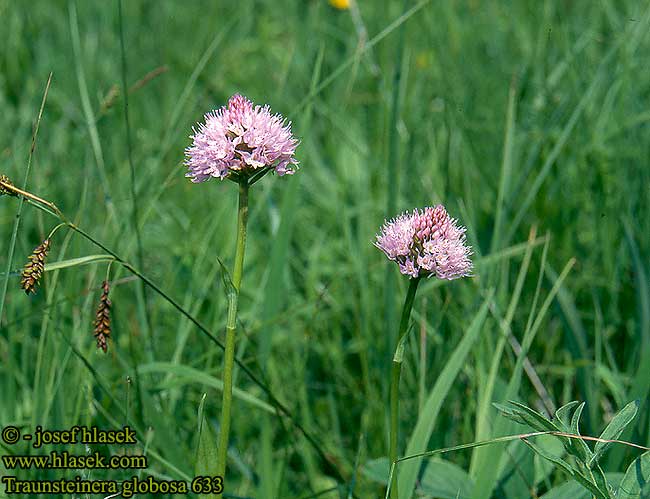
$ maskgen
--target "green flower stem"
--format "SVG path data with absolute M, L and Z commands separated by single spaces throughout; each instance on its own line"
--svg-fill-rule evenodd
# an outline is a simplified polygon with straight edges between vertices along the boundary
M 397 453 L 399 426 L 399 389 L 402 360 L 394 357 L 392 361 L 390 401 L 390 430 L 389 459 L 392 464 L 397 461 Z M 409 322 L 413 304 L 420 278 L 411 278 L 403 308 L 400 322 L 399 331 L 396 347 L 396 354 L 398 349 L 401 348 L 400 344 L 408 330 Z M 397 473 L 395 472 L 392 477 L 391 490 L 391 499 L 398 499 Z
M 228 294 L 228 309 L 224 362 L 223 387 L 221 422 L 217 455 L 217 475 L 225 479 L 225 475 L 230 424 L 232 397 L 232 386 L 235 346 L 238 300 L 243 271 L 243 267 L 246 239 L 246 231 L 248 216 L 248 197 L 249 185 L 245 178 L 239 182 L 239 197 L 236 252 L 232 278 L 233 289 Z

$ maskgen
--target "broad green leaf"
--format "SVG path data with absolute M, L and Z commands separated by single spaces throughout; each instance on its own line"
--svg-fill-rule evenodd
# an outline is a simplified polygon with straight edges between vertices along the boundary
M 375 482 L 387 485 L 389 472 L 390 468 L 389 463 L 389 459 L 386 457 L 382 457 L 366 462 L 362 468 L 361 473 L 371 480 Z
M 567 452 L 561 439 L 551 435 L 543 436 L 535 437 L 535 443 L 548 453 L 562 457 Z M 537 485 L 549 479 L 549 477 L 555 472 L 555 466 L 550 462 L 539 455 L 534 454 L 535 474 L 532 484 Z
M 535 459 L 536 455 L 519 439 L 509 443 L 506 448 L 506 452 L 509 458 L 505 462 L 497 481 L 497 488 L 500 492 L 501 496 L 507 498 L 521 498 L 530 496 L 531 485 L 535 484 Z M 538 439 L 543 437 L 535 437 L 536 443 L 540 444 Z
M 419 488 L 422 494 L 440 499 L 470 499 L 473 483 L 467 472 L 460 467 L 443 459 L 435 457 L 429 459 L 419 483 Z M 367 462 L 362 469 L 362 473 L 369 479 L 387 486 L 390 467 L 388 458 L 382 457 Z
M 542 495 L 540 499 L 592 499 L 593 495 L 575 480 L 570 480 L 560 485 L 553 488 L 543 495 Z
M 618 439 L 624 430 L 634 419 L 638 410 L 638 401 L 634 401 L 629 403 L 615 415 L 601 434 L 599 438 L 603 440 L 613 440 Z M 591 467 L 598 462 L 599 459 L 606 450 L 611 444 L 611 442 L 598 441 L 595 445 L 594 454 L 588 462 L 588 466 Z
M 633 461 L 627 470 L 619 486 L 616 499 L 650 499 L 650 452 L 646 452 Z
M 536 453 L 545 459 L 551 462 L 565 471 L 572 476 L 576 473 L 576 470 L 566 461 L 560 457 L 548 451 L 540 446 L 536 444 L 530 439 L 523 439 L 523 442 L 527 445 Z
M 457 465 L 441 459 L 431 459 L 427 465 L 420 481 L 420 488 L 423 495 L 443 499 L 471 499 L 471 494 L 474 484 L 467 472 Z
M 593 495 L 575 480 L 571 480 L 553 488 L 544 494 L 540 499 L 592 499 Z M 611 484 L 618 485 L 623 477 L 623 473 L 607 473 L 607 479 Z

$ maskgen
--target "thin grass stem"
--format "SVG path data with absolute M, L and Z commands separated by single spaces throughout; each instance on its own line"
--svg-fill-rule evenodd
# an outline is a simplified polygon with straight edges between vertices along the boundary
M 120 39 L 121 67 L 121 73 L 123 100 L 123 107 L 125 127 L 127 154 L 130 172 L 131 215 L 131 219 L 136 241 L 136 252 L 137 264 L 140 268 L 144 268 L 144 252 L 139 222 L 139 215 L 135 168 L 133 160 L 133 150 L 131 138 L 131 131 L 129 115 L 129 104 L 128 97 L 129 93 L 127 83 L 127 65 L 125 44 L 124 37 L 124 21 L 122 0 L 118 0 L 119 35 Z M 146 287 L 140 280 L 138 290 L 138 298 L 142 308 L 142 317 L 147 337 L 149 341 L 149 351 L 148 349 L 149 360 L 152 360 L 156 345 L 153 339 L 153 332 L 149 315 Z
M 47 81 L 38 115 L 32 136 L 32 140 L 23 183 L 23 189 L 19 189 L 10 184 L 0 181 L 0 183 L 4 189 L 20 194 L 24 195 L 31 168 L 39 128 L 52 79 L 52 73 L 50 73 Z M 24 199 L 25 198 L 21 197 L 19 203 L 10 241 L 5 277 L 0 294 L 0 323 L 1 325 L 3 315 L 9 276 L 13 262 L 13 257 L 15 250 L 17 236 Z

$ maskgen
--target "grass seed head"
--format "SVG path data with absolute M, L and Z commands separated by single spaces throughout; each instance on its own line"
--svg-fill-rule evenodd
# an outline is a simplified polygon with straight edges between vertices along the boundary
M 108 297 L 109 293 L 109 286 L 108 281 L 103 281 L 102 286 L 102 292 L 96 312 L 94 323 L 94 333 L 97 343 L 97 348 L 106 352 L 108 347 L 108 340 L 111 335 L 111 327 L 110 314 L 111 302 Z
M 46 258 L 50 248 L 50 239 L 48 238 L 35 248 L 31 255 L 28 257 L 28 261 L 23 268 L 21 276 L 21 288 L 24 290 L 26 294 L 35 293 L 43 272 Z

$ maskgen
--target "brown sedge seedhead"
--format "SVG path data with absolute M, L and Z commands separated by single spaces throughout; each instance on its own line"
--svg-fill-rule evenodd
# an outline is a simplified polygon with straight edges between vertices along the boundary
M 43 273 L 46 258 L 49 251 L 51 242 L 49 238 L 46 239 L 34 249 L 23 269 L 21 275 L 21 287 L 25 292 L 26 294 L 35 293 Z
M 109 285 L 108 281 L 103 281 L 102 286 L 102 292 L 96 312 L 94 323 L 94 333 L 97 343 L 97 348 L 107 352 L 108 345 L 108 341 L 111 335 L 111 327 L 110 314 L 111 302 L 108 297 L 109 293 Z

